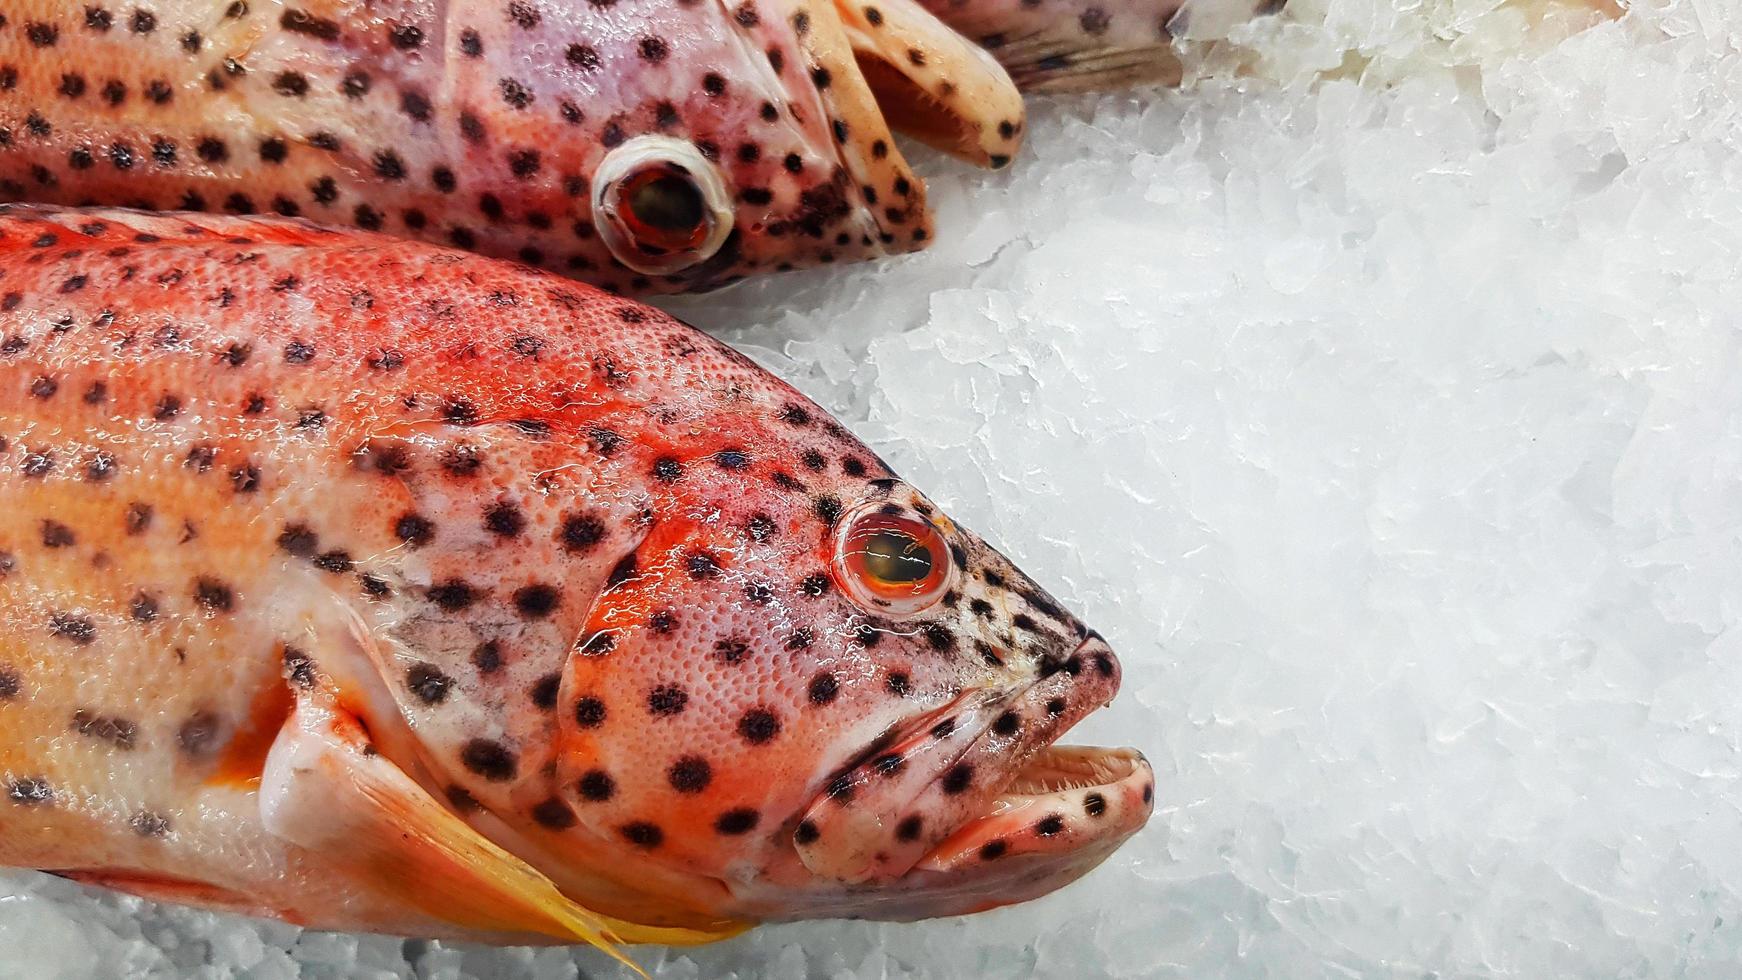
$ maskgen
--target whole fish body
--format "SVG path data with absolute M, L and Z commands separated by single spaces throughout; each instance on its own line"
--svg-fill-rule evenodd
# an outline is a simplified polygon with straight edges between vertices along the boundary
M 922 182 L 905 162 L 890 125 L 981 165 L 1002 166 L 1017 152 L 1024 120 L 1020 95 L 995 61 L 909 0 L 846 8 L 812 0 L 582 2 L 567 0 L 150 0 L 146 2 L 23 0 L 0 11 L 0 199 L 299 216 L 514 258 L 621 292 L 705 289 L 752 273 L 904 252 L 925 245 L 934 232 Z
M 1153 806 L 1153 772 L 1134 750 L 1056 746 L 1062 732 L 1113 697 L 1121 674 L 1109 646 L 983 541 L 959 526 L 810 402 L 726 346 L 652 309 L 537 270 L 441 248 L 287 220 L 0 206 L 0 859 L 145 896 L 277 917 L 313 927 L 518 942 L 706 942 L 764 920 L 841 916 L 902 919 L 970 912 L 1044 895 L 1090 870 L 1143 825 Z
M 891 128 L 981 166 L 1003 167 L 1016 156 L 1026 124 L 1020 94 L 996 56 L 1029 88 L 1070 89 L 1178 79 L 1171 34 L 1185 17 L 1245 17 L 1280 5 L 1249 0 L 1106 0 L 738 0 L 706 4 L 685 0 L 144 0 L 20 0 L 0 11 L 0 200 L 296 216 L 447 244 L 543 267 L 623 293 L 708 289 L 756 273 L 894 254 L 924 247 L 936 234 L 923 183 L 904 160 Z

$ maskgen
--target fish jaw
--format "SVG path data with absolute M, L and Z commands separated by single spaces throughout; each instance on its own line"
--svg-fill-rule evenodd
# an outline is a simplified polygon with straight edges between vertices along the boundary
M 996 809 L 1008 786 L 1067 729 L 1114 697 L 1120 679 L 1119 665 L 1104 641 L 1092 635 L 1051 672 L 1043 670 L 1019 689 L 971 695 L 972 701 L 913 733 L 890 751 L 877 754 L 833 779 L 824 795 L 812 804 L 803 820 L 813 831 L 796 845 L 806 868 L 821 877 L 853 883 L 898 877 L 916 865 L 931 848 L 967 824 Z
M 832 915 L 895 921 L 968 914 L 1032 899 L 1062 888 L 1095 868 L 1145 824 L 1153 810 L 1155 773 L 1136 749 L 1056 745 L 1066 730 L 1114 698 L 1122 673 L 1103 639 L 1091 635 L 1068 657 L 1045 665 L 1031 681 L 1009 692 L 971 692 L 908 725 L 899 736 L 837 775 L 805 812 L 793 836 L 793 848 L 805 871 L 815 878 L 801 906 L 744 882 L 738 888 L 742 907 L 764 920 Z
M 921 882 L 928 898 L 901 908 L 905 919 L 971 913 L 1023 902 L 1051 893 L 1090 872 L 1144 826 L 1153 811 L 1154 772 L 1147 760 L 1134 749 L 1053 745 L 1032 759 L 1005 788 L 986 815 L 969 822 L 926 854 L 905 877 Z

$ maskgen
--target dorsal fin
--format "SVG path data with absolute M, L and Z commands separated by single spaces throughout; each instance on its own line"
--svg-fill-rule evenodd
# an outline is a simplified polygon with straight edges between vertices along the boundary
M 299 219 L 246 217 L 184 212 L 147 212 L 118 208 L 71 208 L 53 205 L 0 203 L 0 251 L 75 247 L 93 249 L 172 242 L 177 243 L 219 242 L 245 239 L 263 244 L 311 244 L 327 242 L 346 234 L 361 238 L 368 233 L 332 231 Z

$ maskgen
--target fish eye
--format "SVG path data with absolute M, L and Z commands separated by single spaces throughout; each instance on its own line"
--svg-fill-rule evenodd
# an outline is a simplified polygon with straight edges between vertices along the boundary
M 647 134 L 624 143 L 604 158 L 595 176 L 593 206 L 598 230 L 615 257 L 625 266 L 642 273 L 670 274 L 700 262 L 716 253 L 732 229 L 733 213 L 724 183 L 716 168 L 690 143 L 670 137 Z
M 705 204 L 700 191 L 686 173 L 677 168 L 649 167 L 628 177 L 621 195 L 624 205 L 622 212 L 628 226 L 638 241 L 666 249 L 693 248 L 699 245 L 707 230 Z
M 867 609 L 908 614 L 919 612 L 934 603 L 947 589 L 951 568 L 950 553 L 941 533 L 931 523 L 905 514 L 874 511 L 858 517 L 847 524 L 836 545 L 836 572 L 849 595 Z

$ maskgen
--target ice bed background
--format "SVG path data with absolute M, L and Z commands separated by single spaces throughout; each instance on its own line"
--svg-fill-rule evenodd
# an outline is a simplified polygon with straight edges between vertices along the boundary
M 1640 0 L 1623 20 L 1574 35 L 1522 26 L 1542 0 L 1293 0 L 1286 15 L 1188 49 L 1187 91 L 1040 102 L 1021 166 L 992 178 L 927 159 L 945 232 L 932 252 L 877 268 L 828 270 L 669 305 L 722 333 L 836 411 L 904 473 L 996 542 L 1112 639 L 1128 666 L 1125 691 L 1078 739 L 1139 745 L 1157 765 L 1159 800 L 1153 824 L 1092 877 L 1044 901 L 979 917 L 909 926 L 827 923 L 768 928 L 718 948 L 637 955 L 660 978 L 1733 976 L 1742 948 L 1742 117 L 1742 10 L 1728 0 Z M 97 894 L 38 874 L 0 876 L 0 977 L 609 977 L 622 972 L 589 951 L 488 949 L 321 934 Z

